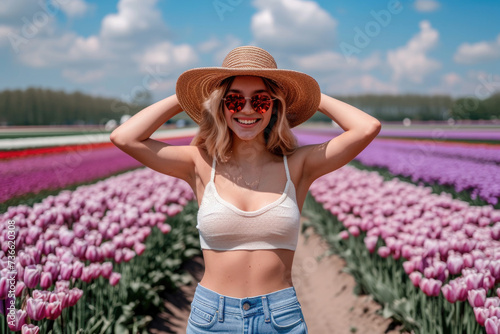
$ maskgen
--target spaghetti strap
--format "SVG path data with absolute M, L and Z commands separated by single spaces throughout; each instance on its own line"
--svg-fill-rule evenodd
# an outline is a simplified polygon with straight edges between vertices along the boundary
M 290 181 L 290 176 L 287 160 L 287 156 L 285 155 L 283 156 L 285 168 L 286 171 L 287 181 Z
M 211 180 L 209 181 L 213 182 L 215 177 L 215 171 L 216 163 L 216 159 L 214 156 L 213 160 L 211 174 Z

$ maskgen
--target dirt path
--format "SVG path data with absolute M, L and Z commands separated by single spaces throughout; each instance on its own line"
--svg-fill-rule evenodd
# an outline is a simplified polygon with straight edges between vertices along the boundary
M 322 258 L 320 262 L 315 259 L 328 249 L 326 243 L 310 229 L 305 232 L 312 235 L 307 239 L 301 233 L 299 237 L 299 241 L 292 271 L 292 277 L 310 334 L 341 334 L 360 333 L 381 334 L 386 333 L 395 334 L 400 332 L 396 329 L 392 329 L 392 321 L 381 317 L 376 313 L 381 307 L 372 300 L 370 296 L 357 296 L 353 294 L 355 283 L 353 278 L 342 271 L 345 265 L 345 261 L 336 255 Z M 196 258 L 185 267 L 193 277 L 194 285 L 182 287 L 177 294 L 165 296 L 165 305 L 169 311 L 156 315 L 150 327 L 150 333 L 156 334 L 173 333 L 185 333 L 186 325 L 190 310 L 190 306 L 196 285 L 201 280 L 204 268 L 202 258 Z

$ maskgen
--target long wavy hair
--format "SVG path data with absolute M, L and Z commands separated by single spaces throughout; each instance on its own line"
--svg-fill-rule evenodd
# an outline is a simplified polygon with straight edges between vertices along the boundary
M 229 90 L 233 82 L 235 77 L 229 77 L 222 81 L 220 85 L 214 90 L 203 104 L 202 120 L 199 125 L 199 131 L 191 143 L 206 150 L 210 156 L 215 157 L 220 161 L 225 162 L 229 160 L 234 135 L 233 131 L 229 128 L 224 115 L 224 105 L 222 100 Z M 273 106 L 271 119 L 268 125 L 264 131 L 264 135 L 268 151 L 277 155 L 287 155 L 293 153 L 297 147 L 297 142 L 295 137 L 292 132 L 286 117 L 286 105 L 283 93 L 278 85 L 273 81 L 263 77 L 262 79 L 266 87 L 270 92 L 272 96 L 276 98 L 273 102 Z

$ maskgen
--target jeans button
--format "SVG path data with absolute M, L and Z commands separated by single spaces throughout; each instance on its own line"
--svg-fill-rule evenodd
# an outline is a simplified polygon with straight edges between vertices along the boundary
M 250 304 L 246 302 L 243 304 L 243 309 L 246 311 L 250 309 Z

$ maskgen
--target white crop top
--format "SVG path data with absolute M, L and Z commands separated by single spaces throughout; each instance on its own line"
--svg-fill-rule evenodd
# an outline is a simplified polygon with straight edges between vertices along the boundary
M 289 172 L 286 155 L 283 157 L 287 180 L 283 194 L 275 201 L 255 211 L 243 211 L 220 197 L 214 184 L 216 160 L 213 160 L 210 182 L 206 185 L 203 197 L 198 213 L 197 229 L 199 229 L 201 249 L 228 250 L 284 249 L 295 250 L 297 245 L 300 223 L 300 212 L 296 200 L 296 191 Z

